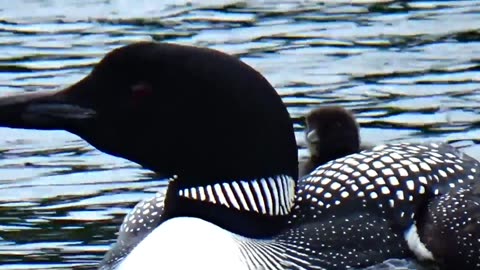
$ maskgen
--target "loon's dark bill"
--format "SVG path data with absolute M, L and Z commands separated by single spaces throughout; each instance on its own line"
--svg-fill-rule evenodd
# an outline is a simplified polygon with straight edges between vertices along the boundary
M 68 100 L 67 95 L 62 91 L 56 91 L 52 92 L 36 92 L 17 95 L 6 96 L 0 97 L 0 123 L 4 126 L 15 128 L 40 129 L 64 129 L 69 126 L 74 125 L 78 125 L 95 117 L 96 113 L 93 109 L 85 107 Z

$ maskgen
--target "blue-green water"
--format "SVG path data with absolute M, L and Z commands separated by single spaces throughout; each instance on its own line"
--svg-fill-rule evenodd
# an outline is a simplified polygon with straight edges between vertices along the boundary
M 302 145 L 302 116 L 310 109 L 322 104 L 334 104 L 344 106 L 354 111 L 362 127 L 362 139 L 371 143 L 405 140 L 429 140 L 454 141 L 471 155 L 480 159 L 480 148 L 476 143 L 480 137 L 480 1 L 352 1 L 344 1 L 284 0 L 280 1 L 178 0 L 151 1 L 105 0 L 0 0 L 0 95 L 30 91 L 43 91 L 64 87 L 82 78 L 105 53 L 116 47 L 142 40 L 166 41 L 215 48 L 238 56 L 264 74 L 282 96 L 296 122 L 299 144 Z M 75 136 L 61 131 L 31 131 L 0 128 L 0 269 L 93 269 L 115 238 L 115 234 L 123 217 L 136 202 L 163 188 L 166 183 L 138 165 L 99 152 Z M 300 157 L 307 152 L 300 147 Z

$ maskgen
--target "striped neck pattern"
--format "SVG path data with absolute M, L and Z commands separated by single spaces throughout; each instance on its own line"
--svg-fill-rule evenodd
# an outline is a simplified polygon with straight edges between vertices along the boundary
M 228 208 L 234 208 L 241 211 L 253 211 L 262 214 L 272 216 L 286 215 L 290 213 L 293 203 L 295 195 L 295 181 L 292 177 L 285 175 L 280 175 L 272 178 L 264 178 L 245 181 L 232 181 L 203 186 L 185 188 L 178 191 L 179 196 L 195 200 L 199 200 L 203 202 L 209 202 L 215 204 L 223 205 Z

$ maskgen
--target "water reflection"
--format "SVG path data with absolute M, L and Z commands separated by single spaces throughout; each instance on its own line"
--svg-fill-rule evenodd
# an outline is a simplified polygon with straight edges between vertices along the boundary
M 169 0 L 160 3 L 151 1 L 103 0 L 23 0 L 19 1 L 0 1 L 0 95 L 25 91 L 46 91 L 63 87 L 82 78 L 106 52 L 121 45 L 144 40 L 154 40 L 206 46 L 237 55 L 263 73 L 283 97 L 294 119 L 300 146 L 302 141 L 303 116 L 308 110 L 321 104 L 335 104 L 345 106 L 355 112 L 362 126 L 361 135 L 365 141 L 373 143 L 403 140 L 443 140 L 454 141 L 472 155 L 480 159 L 480 150 L 476 143 L 480 134 L 479 127 L 480 45 L 480 6 L 474 1 L 360 1 L 328 2 L 303 0 L 281 1 L 191 1 Z M 165 186 L 164 180 L 130 162 L 100 153 L 74 135 L 57 131 L 39 132 L 1 128 L 0 136 L 0 269 L 92 269 L 112 242 L 124 214 L 137 202 Z

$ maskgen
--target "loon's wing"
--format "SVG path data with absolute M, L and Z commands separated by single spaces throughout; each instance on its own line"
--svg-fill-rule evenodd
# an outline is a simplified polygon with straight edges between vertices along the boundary
M 352 212 L 348 215 L 336 216 L 322 222 L 305 223 L 294 227 L 278 237 L 278 241 L 286 248 L 287 259 L 292 265 L 287 265 L 287 269 L 340 269 L 355 268 L 383 261 L 387 258 L 406 258 L 409 251 L 402 234 L 395 231 L 390 227 L 390 222 L 385 218 L 365 210 L 364 212 Z
M 447 269 L 480 269 L 480 182 L 471 186 L 452 191 L 439 197 L 435 197 L 430 203 L 424 216 L 418 227 L 419 237 L 425 245 L 432 253 L 436 255 L 435 259 Z
M 133 248 L 139 243 L 161 223 L 161 217 L 164 211 L 164 204 L 165 194 L 158 191 L 154 197 L 140 201 L 125 217 L 120 228 L 116 242 L 111 247 L 104 257 L 100 265 L 100 269 L 111 269 L 130 253 Z

